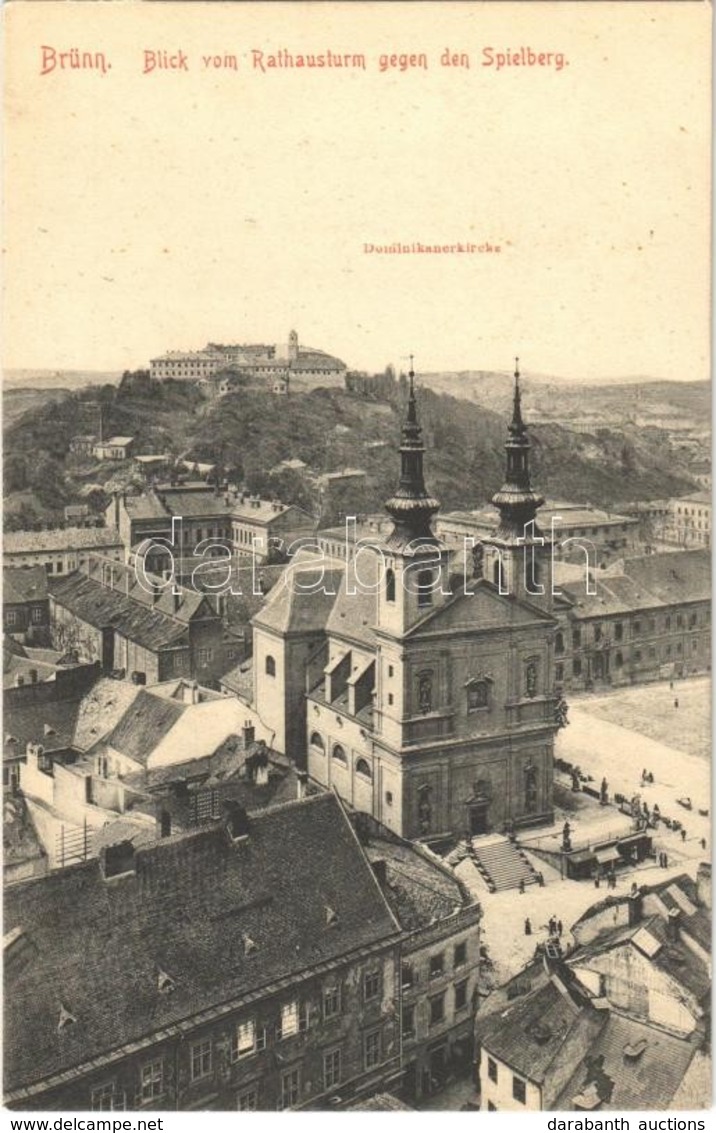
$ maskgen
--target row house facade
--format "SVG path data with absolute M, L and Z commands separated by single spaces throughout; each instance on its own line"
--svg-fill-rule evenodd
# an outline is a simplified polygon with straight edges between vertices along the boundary
M 381 1089 L 393 1089 L 400 1080 L 399 987 L 399 929 L 339 802 L 329 794 L 285 804 L 249 817 L 240 807 L 227 813 L 227 821 L 135 851 L 129 842 L 108 848 L 101 859 L 11 887 L 5 907 L 5 1103 L 10 1109 L 79 1110 L 276 1110 L 343 1108 Z
M 655 680 L 681 678 L 711 671 L 711 586 L 709 554 L 706 550 L 657 554 L 624 561 L 613 573 L 605 572 L 591 576 L 589 594 L 585 582 L 564 584 L 554 606 L 560 621 L 555 640 L 555 683 L 563 688 L 581 690 L 610 685 L 625 685 Z

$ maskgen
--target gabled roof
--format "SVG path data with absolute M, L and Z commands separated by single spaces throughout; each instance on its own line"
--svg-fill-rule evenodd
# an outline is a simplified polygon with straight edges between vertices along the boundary
M 175 725 L 187 706 L 161 696 L 156 696 L 142 688 L 139 693 L 108 737 L 107 742 L 113 749 L 142 764 L 146 764 L 147 758 L 160 742 Z
M 5 958 L 5 1096 L 158 1033 L 211 1009 L 218 1016 L 233 1004 L 286 980 L 286 988 L 321 964 L 339 962 L 350 953 L 364 954 L 372 946 L 388 946 L 400 932 L 338 800 L 329 793 L 265 810 L 250 818 L 248 839 L 233 843 L 223 825 L 165 839 L 136 853 L 134 872 L 106 883 L 97 859 L 10 887 L 5 899 L 4 932 L 21 934 L 26 946 L 15 964 L 11 952 Z M 175 988 L 170 996 L 158 988 L 158 971 L 168 972 Z M 77 1022 L 58 1031 L 60 1003 Z M 334 924 L 327 921 L 326 906 L 338 915 Z
M 500 595 L 496 587 L 485 579 L 469 580 L 466 590 L 460 581 L 451 580 L 453 595 L 444 606 L 439 606 L 409 631 L 410 636 L 417 636 L 427 632 L 438 633 L 492 629 L 506 629 L 539 625 L 545 622 L 555 622 L 552 616 L 522 601 L 506 596 Z
M 574 1110 L 576 1097 L 591 1089 L 595 1098 L 599 1098 L 601 1110 L 639 1110 L 660 1111 L 668 1108 L 696 1051 L 696 1045 L 689 1040 L 672 1036 L 661 1030 L 611 1011 L 602 1032 L 590 1043 L 587 1053 L 562 1091 L 550 1106 L 553 1111 Z M 629 1054 L 642 1048 L 642 1053 L 636 1056 Z
M 141 686 L 128 682 L 104 677 L 99 679 L 84 696 L 79 704 L 72 746 L 83 752 L 89 750 L 110 733 L 142 690 Z
M 301 562 L 287 569 L 269 593 L 262 607 L 254 616 L 251 623 L 261 628 L 268 628 L 280 633 L 311 633 L 325 630 L 338 593 L 342 588 L 343 571 L 339 568 L 333 567 L 313 566 L 307 562 Z
M 48 751 L 69 747 L 72 743 L 75 726 L 79 711 L 79 700 L 65 700 L 30 703 L 19 707 L 9 703 L 4 709 L 2 722 L 4 737 L 3 751 L 5 760 L 12 760 L 24 756 L 28 742 L 40 744 Z
M 152 605 L 150 595 L 137 593 L 142 589 L 135 585 L 132 597 L 117 589 L 110 589 L 79 571 L 64 577 L 50 580 L 50 593 L 55 602 L 70 611 L 81 620 L 97 628 L 112 627 L 120 634 L 153 651 L 166 647 L 189 645 L 185 619 L 180 620 L 162 609 L 173 599 L 169 592 Z M 194 610 L 202 599 L 202 595 L 188 595 L 187 605 Z
M 2 597 L 3 605 L 27 603 L 28 602 L 46 600 L 48 595 L 47 586 L 47 574 L 42 564 L 28 567 L 4 568 L 3 573 L 3 586 Z

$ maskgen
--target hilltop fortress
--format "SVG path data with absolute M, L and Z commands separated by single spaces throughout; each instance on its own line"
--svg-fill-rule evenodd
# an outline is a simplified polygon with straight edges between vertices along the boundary
M 208 396 L 220 396 L 231 391 L 236 385 L 252 383 L 265 387 L 277 394 L 284 394 L 292 390 L 303 391 L 321 386 L 344 388 L 346 368 L 345 362 L 318 349 L 300 346 L 297 332 L 291 329 L 286 342 L 274 344 L 241 344 L 227 345 L 211 343 L 201 350 L 192 352 L 169 352 L 150 361 L 151 377 L 160 380 L 178 380 L 195 382 Z

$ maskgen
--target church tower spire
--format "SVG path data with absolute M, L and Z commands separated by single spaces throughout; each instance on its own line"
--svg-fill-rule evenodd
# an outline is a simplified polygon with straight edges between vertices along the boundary
M 439 508 L 439 501 L 428 494 L 425 486 L 423 460 L 425 449 L 422 439 L 422 428 L 419 424 L 415 391 L 415 379 L 412 354 L 409 376 L 409 394 L 406 418 L 402 426 L 400 451 L 401 467 L 399 483 L 395 493 L 384 505 L 395 523 L 387 544 L 393 547 L 404 546 L 417 540 L 435 545 L 437 541 L 430 527 L 432 518 Z
M 500 512 L 500 535 L 513 537 L 525 535 L 525 525 L 534 522 L 537 510 L 545 500 L 532 490 L 529 464 L 530 442 L 522 415 L 519 358 L 515 358 L 515 363 L 512 419 L 508 427 L 509 436 L 505 445 L 506 455 L 506 471 L 503 486 L 491 499 Z

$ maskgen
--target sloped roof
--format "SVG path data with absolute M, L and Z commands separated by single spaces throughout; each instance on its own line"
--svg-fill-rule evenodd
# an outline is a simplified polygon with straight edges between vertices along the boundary
M 108 737 L 107 741 L 111 747 L 143 765 L 159 743 L 175 725 L 187 707 L 185 704 L 155 695 L 142 688 L 139 694 L 125 712 L 119 722 Z
M 4 759 L 15 759 L 24 755 L 28 742 L 42 744 L 46 750 L 54 750 L 67 747 L 72 744 L 75 726 L 79 711 L 79 700 L 66 700 L 31 703 L 20 706 L 16 706 L 11 703 L 6 705 L 3 712 Z
M 570 1080 L 550 1108 L 557 1111 L 574 1109 L 574 1098 L 595 1083 L 602 1110 L 639 1110 L 660 1111 L 668 1108 L 679 1087 L 696 1050 L 694 1043 L 668 1034 L 660 1029 L 641 1023 L 611 1011 L 602 1032 L 590 1044 L 587 1055 L 580 1063 Z M 635 1048 L 646 1042 L 642 1055 L 635 1058 L 625 1057 L 625 1048 Z
M 624 566 L 625 573 L 665 604 L 682 603 L 686 601 L 711 600 L 711 553 L 708 548 L 678 552 L 658 554 L 626 559 Z
M 122 545 L 118 531 L 114 528 L 108 527 L 101 528 L 97 527 L 66 527 L 66 528 L 37 531 L 18 531 L 5 533 L 3 542 L 4 554 L 12 554 L 47 551 L 58 552 L 81 549 L 112 547 Z
M 287 569 L 268 595 L 261 609 L 254 615 L 253 624 L 262 628 L 269 628 L 281 633 L 300 632 L 318 632 L 324 630 L 342 582 L 343 572 L 337 567 L 312 566 L 309 562 L 301 562 Z
M 146 603 L 104 586 L 79 571 L 63 577 L 50 580 L 50 592 L 53 599 L 80 619 L 98 628 L 111 626 L 124 636 L 153 651 L 170 646 L 189 645 L 186 626 L 160 609 L 159 604 L 152 606 L 148 595 Z
M 414 636 L 427 632 L 468 631 L 532 626 L 554 621 L 551 615 L 518 600 L 500 595 L 496 587 L 485 579 L 469 580 L 466 590 L 452 578 L 450 582 L 454 597 L 448 599 L 445 605 L 436 608 L 424 619 L 411 629 L 410 634 Z
M 248 840 L 233 844 L 221 826 L 165 839 L 136 853 L 136 872 L 106 884 L 97 860 L 16 885 L 5 894 L 4 931 L 20 930 L 28 945 L 20 963 L 5 955 L 5 1083 L 7 1092 L 17 1091 L 194 1017 L 263 990 L 278 980 L 296 978 L 322 964 L 397 938 L 398 929 L 338 800 L 329 793 L 265 810 L 251 818 Z M 158 969 L 167 973 L 175 984 L 172 995 L 163 995 L 158 988 Z M 77 1021 L 71 1027 L 57 1031 L 61 1002 Z M 337 912 L 337 924 L 327 924 L 326 906 Z M 247 938 L 257 946 L 247 953 Z
M 601 1023 L 593 1008 L 578 1006 L 551 981 L 498 1014 L 491 1015 L 481 1023 L 479 1014 L 476 1027 L 479 1040 L 489 1054 L 506 1063 L 514 1070 L 531 1081 L 539 1084 L 545 1081 L 549 1066 L 575 1028 L 582 1027 L 598 1029 Z
M 128 682 L 104 677 L 99 679 L 81 700 L 77 715 L 73 742 L 73 746 L 83 752 L 89 750 L 113 729 L 142 690 L 141 686 Z
M 48 595 L 47 586 L 47 574 L 42 564 L 33 566 L 3 569 L 3 588 L 2 597 L 3 605 L 18 604 L 46 599 Z
M 386 886 L 383 891 L 404 930 L 412 931 L 427 927 L 436 920 L 442 920 L 471 902 L 466 897 L 459 880 L 445 869 L 427 859 L 413 846 L 386 839 L 371 838 L 364 848 L 371 862 L 384 861 L 386 868 Z

